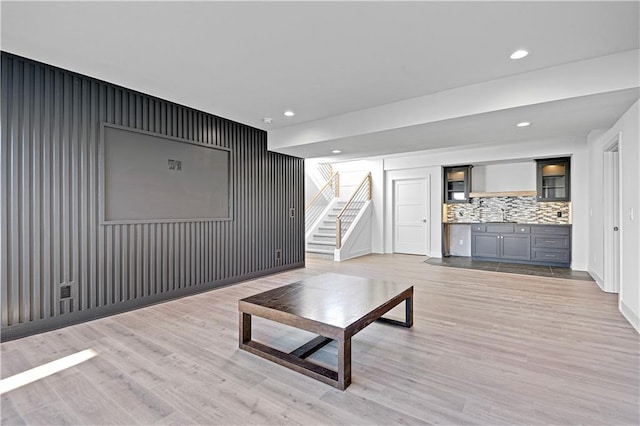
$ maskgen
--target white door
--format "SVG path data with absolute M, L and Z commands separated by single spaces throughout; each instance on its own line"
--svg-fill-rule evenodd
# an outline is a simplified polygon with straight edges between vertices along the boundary
M 428 225 L 427 221 L 428 203 L 428 191 L 429 189 L 426 178 L 420 178 L 416 179 L 394 180 L 394 252 L 398 253 L 426 255 L 428 246 Z

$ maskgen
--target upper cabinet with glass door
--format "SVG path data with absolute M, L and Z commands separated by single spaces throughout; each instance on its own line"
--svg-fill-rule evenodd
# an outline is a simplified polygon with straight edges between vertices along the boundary
M 541 202 L 562 201 L 570 201 L 570 157 L 562 157 L 564 158 L 544 159 L 536 160 L 537 166 L 537 201 Z
M 458 203 L 469 202 L 469 193 L 471 189 L 471 170 L 472 166 L 459 166 L 455 167 L 444 167 L 444 203 Z

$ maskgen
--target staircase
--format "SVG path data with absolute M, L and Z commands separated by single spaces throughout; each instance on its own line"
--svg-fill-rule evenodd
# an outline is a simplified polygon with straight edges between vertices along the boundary
M 306 251 L 309 253 L 323 254 L 329 256 L 333 259 L 336 246 L 336 220 L 337 216 L 344 207 L 347 201 L 336 201 L 333 206 L 323 218 L 319 225 L 313 231 L 307 241 L 306 246 Z
M 348 200 L 339 197 L 339 174 L 335 172 L 307 206 L 305 210 L 306 222 L 306 253 L 338 261 L 361 255 L 366 252 L 370 253 L 371 181 L 371 174 L 368 173 Z M 369 228 L 368 232 L 362 234 L 363 226 Z M 329 198 L 328 204 L 322 204 L 323 200 Z M 343 248 L 344 242 L 349 247 Z
M 306 244 L 306 252 L 321 255 L 325 257 L 333 259 L 336 246 L 336 220 L 338 215 L 344 208 L 346 201 L 342 200 L 337 200 L 333 206 L 328 211 L 319 223 L 308 236 Z M 349 206 L 343 213 L 341 224 L 343 229 L 348 229 L 362 208 L 365 202 L 352 202 Z

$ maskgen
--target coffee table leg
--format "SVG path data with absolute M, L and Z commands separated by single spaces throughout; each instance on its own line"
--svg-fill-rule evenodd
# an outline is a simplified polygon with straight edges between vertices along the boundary
M 243 344 L 245 344 L 252 340 L 251 339 L 251 315 L 241 312 L 239 314 L 239 333 L 240 340 L 239 342 L 241 348 Z
M 338 341 L 338 385 L 337 387 L 341 390 L 345 390 L 351 383 L 351 338 L 340 338 Z
M 405 326 L 409 328 L 413 327 L 413 296 L 409 297 L 405 300 Z

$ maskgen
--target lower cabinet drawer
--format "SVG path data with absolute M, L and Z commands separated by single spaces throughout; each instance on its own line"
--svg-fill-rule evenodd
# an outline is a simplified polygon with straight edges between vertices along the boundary
M 533 249 L 531 253 L 531 261 L 550 262 L 557 262 L 566 263 L 570 262 L 570 250 L 556 250 L 558 251 L 547 250 Z
M 555 235 L 553 236 L 537 235 L 533 235 L 531 240 L 533 248 L 553 248 L 568 249 L 570 246 L 570 237 L 566 236 L 559 236 Z
M 531 233 L 541 234 L 562 235 L 570 235 L 571 228 L 570 226 L 544 225 L 536 225 L 532 227 Z

